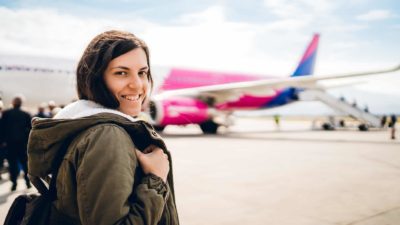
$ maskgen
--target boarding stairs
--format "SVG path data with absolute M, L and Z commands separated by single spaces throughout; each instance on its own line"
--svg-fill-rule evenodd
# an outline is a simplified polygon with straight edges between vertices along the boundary
M 342 101 L 330 95 L 324 91 L 315 89 L 316 90 L 307 90 L 300 92 L 299 99 L 305 101 L 313 101 L 317 100 L 322 102 L 329 106 L 333 109 L 340 112 L 344 113 L 361 122 L 366 124 L 371 127 L 380 127 L 380 122 L 381 124 L 380 118 L 372 114 L 354 106 L 344 101 Z

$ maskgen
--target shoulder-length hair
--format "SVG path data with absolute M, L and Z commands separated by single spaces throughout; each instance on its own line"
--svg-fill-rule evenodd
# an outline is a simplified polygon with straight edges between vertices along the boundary
M 148 77 L 151 87 L 153 87 L 153 81 L 150 68 L 149 51 L 145 42 L 130 33 L 122 31 L 113 30 L 107 31 L 96 36 L 89 44 L 85 50 L 78 64 L 76 73 L 77 89 L 79 99 L 90 100 L 109 108 L 115 109 L 119 107 L 119 103 L 115 96 L 108 89 L 104 80 L 104 74 L 108 65 L 113 59 L 122 55 L 136 48 L 142 48 L 146 55 L 148 67 Z

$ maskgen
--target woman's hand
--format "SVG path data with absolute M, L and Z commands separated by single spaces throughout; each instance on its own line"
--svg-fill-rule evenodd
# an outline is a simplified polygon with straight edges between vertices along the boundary
M 169 167 L 169 162 L 168 157 L 163 151 L 161 148 L 154 146 L 149 146 L 149 147 L 145 149 L 143 153 L 137 150 L 136 151 L 139 163 L 140 163 L 143 170 L 145 174 L 147 174 L 151 173 L 159 177 L 165 182 L 166 182 L 167 176 L 170 168 Z

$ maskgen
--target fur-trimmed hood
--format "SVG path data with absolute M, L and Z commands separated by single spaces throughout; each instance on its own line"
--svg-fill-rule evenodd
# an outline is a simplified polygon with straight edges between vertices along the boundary
M 124 117 L 133 122 L 137 121 L 138 119 L 128 115 L 116 110 L 106 108 L 103 106 L 92 101 L 86 100 L 78 100 L 68 105 L 58 112 L 54 117 L 54 119 L 75 119 L 90 116 L 101 113 L 110 113 L 118 115 Z

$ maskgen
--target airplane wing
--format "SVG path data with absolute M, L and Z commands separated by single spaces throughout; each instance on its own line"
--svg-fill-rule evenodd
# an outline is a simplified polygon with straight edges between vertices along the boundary
M 310 89 L 320 89 L 323 87 L 317 85 L 317 81 L 356 77 L 390 73 L 400 70 L 400 65 L 396 66 L 396 67 L 388 69 L 355 73 L 339 74 L 321 76 L 315 75 L 311 76 L 289 77 L 281 79 L 269 79 L 252 81 L 229 83 L 225 84 L 213 85 L 182 89 L 165 91 L 159 94 L 155 95 L 155 99 L 163 99 L 168 97 L 179 96 L 194 97 L 198 98 L 207 97 L 213 97 L 217 102 L 229 100 L 233 100 L 244 94 L 255 95 L 272 95 L 279 89 L 291 87 Z

